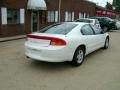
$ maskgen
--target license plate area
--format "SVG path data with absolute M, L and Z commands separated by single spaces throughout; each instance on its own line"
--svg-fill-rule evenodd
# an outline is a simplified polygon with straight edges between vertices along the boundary
M 38 44 L 42 46 L 46 46 L 50 45 L 50 40 L 37 39 L 30 38 L 27 40 L 31 43 Z

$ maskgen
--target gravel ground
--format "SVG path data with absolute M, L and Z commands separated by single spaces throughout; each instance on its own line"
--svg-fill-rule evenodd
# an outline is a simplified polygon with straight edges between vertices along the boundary
M 85 61 L 82 66 L 78 67 L 73 67 L 67 63 L 49 63 L 34 61 L 27 59 L 24 54 L 24 47 L 23 45 L 25 40 L 24 39 L 0 43 L 0 90 L 119 90 L 120 88 L 120 39 L 120 32 L 110 32 L 111 40 L 109 49 L 105 50 L 99 49 L 101 50 L 96 51 L 85 58 Z

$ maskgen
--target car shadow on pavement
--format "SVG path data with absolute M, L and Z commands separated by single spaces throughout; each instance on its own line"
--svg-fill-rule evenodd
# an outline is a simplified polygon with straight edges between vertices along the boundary
M 48 62 L 36 61 L 32 60 L 28 62 L 30 62 L 29 66 L 31 67 L 31 68 L 40 70 L 42 70 L 40 69 L 45 70 L 49 71 L 48 70 L 50 71 L 54 71 L 59 70 L 70 69 L 74 67 L 69 63 L 71 62 L 66 62 L 54 63 Z

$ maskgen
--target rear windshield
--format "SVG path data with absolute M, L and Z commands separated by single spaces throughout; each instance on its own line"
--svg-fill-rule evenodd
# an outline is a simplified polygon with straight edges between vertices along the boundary
M 49 26 L 41 30 L 40 29 L 40 33 L 44 33 L 53 34 L 61 34 L 65 35 L 69 33 L 71 30 L 77 26 L 77 24 L 65 23 L 61 24 L 58 24 Z
M 82 19 L 78 20 L 75 21 L 77 22 L 81 22 L 92 23 L 92 20 Z

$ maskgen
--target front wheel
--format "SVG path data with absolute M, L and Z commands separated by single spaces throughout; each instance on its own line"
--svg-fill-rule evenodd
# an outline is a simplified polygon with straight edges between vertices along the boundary
M 83 47 L 79 47 L 75 52 L 72 62 L 72 65 L 77 66 L 81 65 L 83 63 L 85 55 L 85 49 Z
M 109 38 L 106 38 L 104 46 L 104 49 L 107 49 L 109 46 Z

